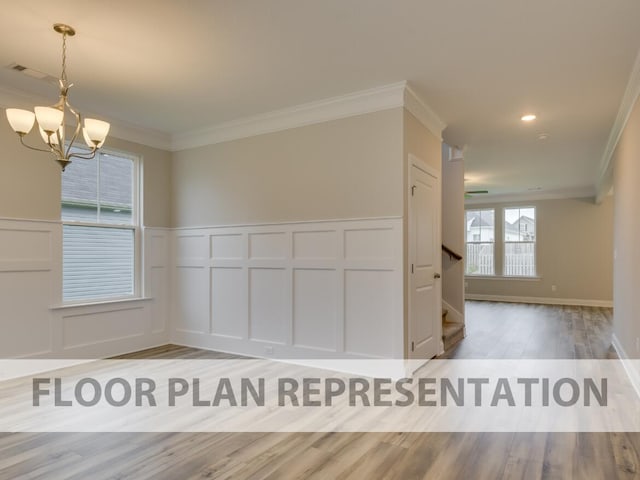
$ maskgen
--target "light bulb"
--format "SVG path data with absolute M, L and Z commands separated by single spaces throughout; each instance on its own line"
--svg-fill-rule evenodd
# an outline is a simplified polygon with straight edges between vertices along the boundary
M 35 108 L 35 116 L 40 127 L 47 132 L 55 132 L 62 124 L 64 115 L 63 111 L 56 108 L 39 106 Z
M 84 120 L 84 128 L 83 135 L 85 135 L 85 141 L 88 137 L 92 143 L 90 145 L 97 143 L 101 145 L 105 140 L 110 128 L 110 124 L 106 122 L 96 119 L 88 118 Z
M 90 139 L 87 133 L 87 129 L 83 127 L 82 131 L 83 137 L 87 145 L 92 149 L 96 148 L 101 148 L 104 143 L 104 139 L 103 141 L 97 143 L 97 145 Z
M 58 145 L 58 140 L 57 135 L 55 132 L 53 133 L 49 136 L 42 127 L 39 126 L 39 131 L 42 138 L 44 142 L 48 144 L 50 143 L 53 145 Z M 64 127 L 60 126 L 58 130 L 60 131 L 60 137 L 64 139 Z

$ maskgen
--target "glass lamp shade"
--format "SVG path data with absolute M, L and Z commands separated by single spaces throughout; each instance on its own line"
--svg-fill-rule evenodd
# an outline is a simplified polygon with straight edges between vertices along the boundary
M 91 143 L 87 142 L 91 146 L 95 145 L 96 143 L 100 145 L 104 142 L 108 134 L 110 128 L 110 124 L 106 122 L 97 119 L 87 118 L 84 122 L 83 136 L 85 137 L 85 142 L 87 138 L 91 141 Z
M 64 113 L 62 110 L 50 107 L 37 106 L 35 109 L 35 116 L 40 127 L 46 132 L 55 132 L 61 125 L 63 121 Z
M 104 143 L 104 139 L 96 145 L 89 137 L 86 128 L 83 128 L 82 131 L 83 136 L 86 143 L 91 149 L 96 148 L 101 148 Z
M 27 134 L 32 129 L 34 122 L 35 118 L 35 114 L 32 112 L 27 110 L 19 109 L 8 108 L 6 111 L 6 115 L 9 122 L 12 128 L 16 133 L 23 134 Z
M 49 140 L 52 145 L 58 145 L 58 140 L 57 136 L 55 132 L 50 136 L 48 136 L 48 135 L 43 128 L 39 126 L 39 131 L 42 138 L 45 143 L 49 144 Z M 64 127 L 60 125 L 59 129 L 61 138 L 64 138 Z

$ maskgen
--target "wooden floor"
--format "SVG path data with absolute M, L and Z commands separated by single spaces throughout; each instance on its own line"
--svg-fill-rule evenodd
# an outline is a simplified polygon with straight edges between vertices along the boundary
M 482 359 L 518 359 L 523 358 L 546 359 L 598 359 L 617 358 L 617 354 L 611 345 L 613 310 L 608 308 L 540 305 L 466 301 L 467 337 L 460 343 L 441 358 Z
M 636 434 L 529 433 L 460 433 L 408 434 L 404 433 L 216 434 L 171 433 L 167 434 L 0 434 L 0 479 L 189 479 L 204 478 L 227 479 L 403 479 L 625 479 L 640 478 L 640 436 Z M 611 311 L 606 309 L 496 304 L 471 302 L 467 306 L 467 338 L 446 356 L 453 358 L 610 358 L 616 356 L 610 348 Z M 223 354 L 173 346 L 168 346 L 125 356 L 129 358 L 226 358 Z

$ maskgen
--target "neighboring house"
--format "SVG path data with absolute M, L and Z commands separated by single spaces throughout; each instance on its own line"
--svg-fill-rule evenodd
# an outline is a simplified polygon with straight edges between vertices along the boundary
M 467 211 L 466 216 L 466 238 L 467 244 L 466 275 L 494 275 L 494 248 L 493 243 L 495 240 L 495 219 L 492 213 L 486 210 L 482 211 Z
M 517 220 L 511 223 L 505 220 L 505 230 L 504 235 L 505 241 L 519 241 L 524 242 L 535 241 L 535 220 L 527 216 L 523 215 Z
M 75 221 L 95 221 L 99 211 L 101 221 L 105 223 L 130 223 L 132 208 L 132 172 L 129 160 L 111 157 L 110 161 L 101 163 L 99 175 L 97 160 L 76 160 L 68 167 L 70 174 L 62 176 L 62 215 L 63 219 Z
M 481 216 L 480 211 L 467 211 L 466 226 L 466 237 L 468 242 L 490 242 L 494 241 L 494 218 L 486 218 L 486 214 Z

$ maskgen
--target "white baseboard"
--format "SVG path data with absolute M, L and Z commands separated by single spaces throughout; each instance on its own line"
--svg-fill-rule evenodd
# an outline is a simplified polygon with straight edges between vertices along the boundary
M 576 299 L 564 298 L 538 297 L 529 297 L 511 296 L 495 295 L 473 294 L 466 293 L 465 300 L 491 301 L 497 302 L 518 303 L 540 304 L 551 305 L 579 306 L 598 307 L 613 308 L 613 302 L 609 300 Z
M 632 360 L 624 349 L 615 332 L 612 336 L 612 344 L 617 353 L 630 380 L 638 396 L 640 397 L 640 371 L 635 367 L 634 363 L 637 363 L 637 360 Z

